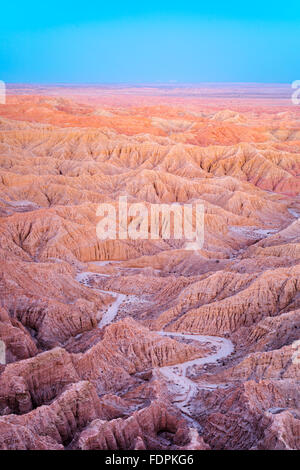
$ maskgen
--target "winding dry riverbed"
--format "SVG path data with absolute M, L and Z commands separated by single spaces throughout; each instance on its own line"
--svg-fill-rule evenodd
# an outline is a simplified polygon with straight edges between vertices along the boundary
M 171 366 L 164 366 L 159 368 L 159 373 L 165 379 L 169 389 L 174 398 L 173 403 L 186 415 L 190 416 L 189 404 L 199 389 L 212 389 L 223 385 L 210 384 L 206 382 L 200 383 L 196 383 L 188 377 L 188 370 L 195 366 L 210 364 L 214 364 L 228 356 L 234 351 L 234 346 L 230 340 L 222 337 L 161 331 L 156 331 L 159 335 L 185 339 L 196 341 L 209 346 L 216 351 L 204 357 L 201 357 Z M 107 309 L 98 325 L 101 328 L 113 322 L 118 313 L 119 308 L 127 296 L 117 292 L 98 289 L 92 287 L 102 293 L 109 294 L 115 298 L 114 302 Z M 83 272 L 77 275 L 77 281 L 89 286 L 89 279 L 92 275 L 101 277 L 107 275 L 90 272 Z

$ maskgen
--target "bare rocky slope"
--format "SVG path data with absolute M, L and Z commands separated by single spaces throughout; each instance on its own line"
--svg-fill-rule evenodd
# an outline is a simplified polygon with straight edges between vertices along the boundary
M 251 105 L 251 101 L 228 108 L 181 98 L 176 102 L 169 97 L 159 106 L 155 96 L 140 106 L 133 96 L 131 104 L 119 96 L 101 101 L 87 97 L 80 101 L 64 96 L 12 95 L 0 110 L 0 339 L 6 344 L 5 364 L 0 364 L 0 449 L 300 449 L 300 114 L 298 109 L 281 106 Z M 117 209 L 119 196 L 125 195 L 129 203 L 144 203 L 147 208 L 156 203 L 202 203 L 204 207 L 205 238 L 202 249 L 188 248 L 184 239 L 101 240 L 96 236 L 99 203 L 110 203 Z

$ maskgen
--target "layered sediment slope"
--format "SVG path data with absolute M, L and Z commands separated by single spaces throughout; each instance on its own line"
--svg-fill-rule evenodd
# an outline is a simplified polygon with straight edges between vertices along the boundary
M 300 112 L 297 107 L 257 100 L 231 101 L 231 105 L 194 99 L 180 91 L 178 96 L 153 90 L 153 96 L 144 90 L 143 105 L 138 104 L 143 90 L 100 91 L 95 96 L 65 89 L 65 97 L 58 89 L 56 95 L 13 94 L 0 109 L 0 339 L 5 345 L 5 360 L 0 360 L 0 449 L 300 449 Z M 98 204 L 108 203 L 117 211 L 119 196 L 127 196 L 128 203 L 143 203 L 149 210 L 152 204 L 204 204 L 204 244 L 201 249 L 187 244 L 185 239 L 159 238 L 100 240 L 96 234 Z

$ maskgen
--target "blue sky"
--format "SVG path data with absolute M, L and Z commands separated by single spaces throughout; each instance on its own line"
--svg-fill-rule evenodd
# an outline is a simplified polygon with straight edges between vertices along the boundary
M 154 1 L 150 2 L 134 1 L 95 2 L 87 0 L 77 4 L 70 1 L 18 1 L 2 3 L 0 13 L 0 81 L 26 83 L 182 83 L 219 82 L 274 82 L 288 83 L 300 78 L 300 3 L 293 0 L 281 4 L 268 1 L 253 0 L 249 2 L 235 1 L 194 2 L 188 1 Z

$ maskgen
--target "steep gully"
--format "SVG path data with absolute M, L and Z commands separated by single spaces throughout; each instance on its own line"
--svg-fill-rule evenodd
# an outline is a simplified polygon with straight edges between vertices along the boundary
M 234 346 L 230 340 L 221 337 L 179 333 L 175 332 L 157 331 L 156 333 L 163 336 L 169 336 L 173 338 L 179 338 L 196 341 L 212 348 L 214 352 L 204 357 L 200 357 L 195 359 L 174 365 L 160 367 L 157 373 L 163 377 L 167 384 L 169 390 L 174 398 L 173 402 L 186 416 L 193 426 L 199 427 L 198 423 L 191 418 L 189 407 L 192 399 L 196 394 L 198 389 L 211 389 L 224 386 L 222 384 L 196 383 L 188 377 L 189 369 L 195 366 L 218 363 L 217 361 L 230 355 L 234 350 Z M 98 289 L 93 287 L 96 291 L 112 295 L 115 299 L 113 303 L 107 309 L 98 325 L 99 329 L 113 322 L 118 312 L 119 308 L 127 296 L 117 292 Z M 77 275 L 77 281 L 85 285 L 90 287 L 89 280 L 92 276 L 100 277 L 108 275 L 89 272 L 82 272 Z
M 161 367 L 157 372 L 166 382 L 172 397 L 174 397 L 173 404 L 176 405 L 191 423 L 191 425 L 199 428 L 199 424 L 192 419 L 189 407 L 192 399 L 200 388 L 210 390 L 217 388 L 227 386 L 223 384 L 216 384 L 204 382 L 195 382 L 188 377 L 189 371 L 196 366 L 204 366 L 208 364 L 216 364 L 218 360 L 226 358 L 234 352 L 234 346 L 230 340 L 222 337 L 161 331 L 156 331 L 157 334 L 174 338 L 181 338 L 185 340 L 193 340 L 211 347 L 214 352 L 206 356 L 174 365 Z M 115 300 L 104 314 L 98 326 L 101 328 L 113 322 L 118 313 L 118 309 L 127 297 L 137 297 L 135 296 L 127 296 L 118 292 L 102 290 L 94 288 L 100 292 L 109 294 L 113 296 Z M 77 281 L 85 284 L 90 287 L 89 280 L 92 276 L 102 276 L 109 277 L 109 274 L 102 274 L 91 272 L 82 272 L 77 275 Z M 254 245 L 257 241 L 257 235 L 260 235 L 259 239 L 266 238 L 279 230 L 266 230 L 256 234 Z M 99 261 L 94 264 L 102 266 L 115 261 Z M 299 213 L 289 209 L 289 211 L 295 218 L 299 217 Z

